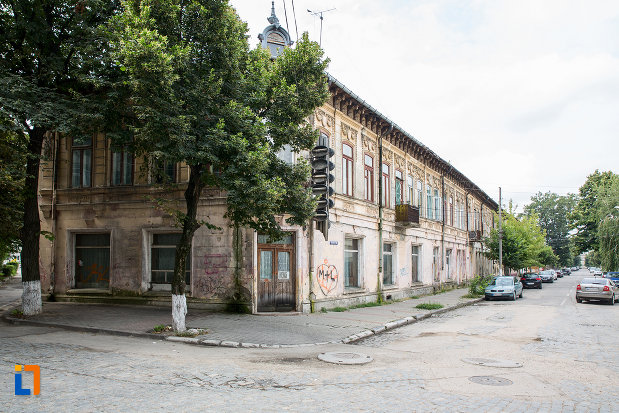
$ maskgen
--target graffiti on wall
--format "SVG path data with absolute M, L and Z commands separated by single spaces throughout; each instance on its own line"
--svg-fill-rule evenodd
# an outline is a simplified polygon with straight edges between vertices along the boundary
M 318 266 L 316 274 L 317 274 L 317 280 L 321 290 L 326 295 L 333 291 L 337 285 L 339 278 L 338 272 L 336 267 L 332 265 L 328 264 L 328 260 L 325 258 L 323 265 Z
M 209 297 L 220 295 L 226 292 L 227 286 L 226 278 L 228 273 L 228 269 L 231 256 L 223 254 L 206 254 L 203 261 L 204 271 L 204 276 L 194 281 L 194 286 L 204 294 L 204 296 Z

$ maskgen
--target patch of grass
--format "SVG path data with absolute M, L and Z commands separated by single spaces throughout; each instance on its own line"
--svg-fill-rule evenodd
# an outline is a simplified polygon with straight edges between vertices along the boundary
M 170 330 L 169 329 L 169 326 L 168 326 L 161 324 L 160 325 L 156 325 L 153 329 L 153 330 L 155 333 L 159 333 Z
M 417 295 L 414 295 L 409 298 L 414 299 L 418 299 L 421 297 Z
M 433 292 L 433 295 L 441 294 L 447 292 L 447 291 L 443 286 L 441 289 Z
M 320 313 L 326 313 L 328 312 L 326 308 L 324 307 L 322 307 L 320 311 L 322 312 Z
M 203 329 L 190 328 L 183 332 L 179 332 L 175 334 L 176 336 L 181 337 L 194 337 L 208 333 Z
M 468 294 L 463 295 L 462 298 L 472 298 L 470 299 L 479 298 L 481 297 L 485 294 L 470 293 L 466 293 Z
M 420 309 L 433 310 L 440 309 L 444 307 L 442 304 L 438 303 L 421 303 L 416 306 L 416 308 Z
M 11 311 L 11 315 L 14 317 L 16 317 L 20 318 L 24 317 L 23 312 L 21 309 L 15 309 Z
M 375 307 L 384 305 L 385 303 L 382 304 L 377 302 L 366 302 L 368 303 L 363 303 L 350 306 L 349 309 L 365 308 L 368 307 Z
M 346 307 L 343 307 L 339 306 L 331 309 L 328 311 L 337 312 L 344 312 L 348 310 Z

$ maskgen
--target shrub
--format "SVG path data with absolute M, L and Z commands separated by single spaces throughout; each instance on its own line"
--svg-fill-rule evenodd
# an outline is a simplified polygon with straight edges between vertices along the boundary
M 166 326 L 162 324 L 158 325 L 156 325 L 153 329 L 154 332 L 158 333 L 163 331 L 166 330 Z
M 12 268 L 9 266 L 4 265 L 1 269 L 1 273 L 2 277 L 10 277 L 12 274 Z
M 486 287 L 487 287 L 494 277 L 493 275 L 487 275 L 483 276 L 479 275 L 474 277 L 471 281 L 469 285 L 469 293 L 472 297 L 473 295 L 478 296 L 483 295 Z

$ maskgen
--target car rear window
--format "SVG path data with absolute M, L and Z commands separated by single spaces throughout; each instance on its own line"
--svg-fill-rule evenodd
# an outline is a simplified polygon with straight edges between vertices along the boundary
M 552 275 L 552 271 L 548 270 L 545 270 L 540 273 L 541 274 L 548 275 Z
M 605 285 L 607 282 L 607 280 L 598 278 L 586 278 L 581 281 L 581 284 L 596 284 Z

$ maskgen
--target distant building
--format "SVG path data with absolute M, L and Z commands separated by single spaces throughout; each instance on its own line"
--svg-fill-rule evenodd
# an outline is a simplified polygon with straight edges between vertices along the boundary
M 310 311 L 313 302 L 315 309 L 374 301 L 379 293 L 394 299 L 430 291 L 441 285 L 462 283 L 478 274 L 489 274 L 497 267 L 483 256 L 481 238 L 489 234 L 498 204 L 448 162 L 361 99 L 339 81 L 329 75 L 330 99 L 308 119 L 335 153 L 335 206 L 330 212 L 331 225 L 327 242 L 319 231 L 287 225 L 282 217 L 277 218 L 289 235 L 276 243 L 248 228 L 235 235 L 225 219 L 225 193 L 215 188 L 205 188 L 198 213 L 223 229 L 215 231 L 202 227 L 195 233 L 186 275 L 189 306 L 220 309 L 232 298 L 235 266 L 242 268 L 241 282 L 251 311 Z M 160 165 L 158 174 L 146 176 L 140 173 L 144 162 L 123 149 L 113 149 L 104 134 L 97 134 L 88 139 L 78 139 L 57 135 L 50 138 L 49 159 L 41 168 L 40 200 L 43 229 L 54 233 L 54 240 L 41 239 L 41 283 L 44 293 L 53 291 L 58 300 L 168 303 L 176 243 L 180 232 L 169 215 L 154 207 L 149 197 L 162 196 L 183 206 L 183 184 L 189 178 L 186 165 Z M 273 6 L 267 29 L 258 37 L 275 58 L 292 43 L 287 32 L 279 23 Z M 180 184 L 178 190 L 162 193 L 152 185 L 164 175 Z M 235 263 L 234 236 L 241 236 L 242 262 Z M 279 155 L 290 163 L 306 155 L 285 150 Z

